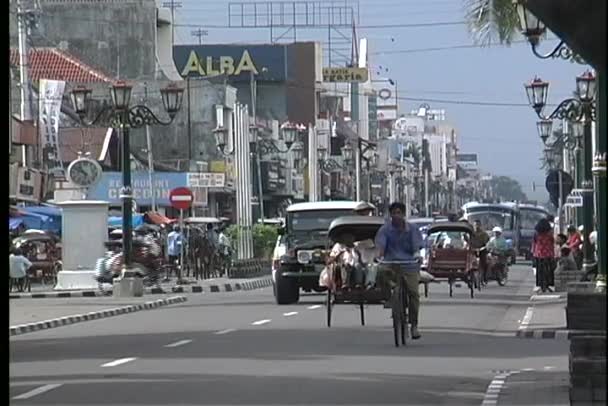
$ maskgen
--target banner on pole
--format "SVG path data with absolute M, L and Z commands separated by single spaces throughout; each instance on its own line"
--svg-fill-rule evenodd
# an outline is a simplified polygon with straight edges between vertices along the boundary
M 44 79 L 40 79 L 39 84 L 39 125 L 41 148 L 43 152 L 43 156 L 50 173 L 58 177 L 62 177 L 65 175 L 62 161 L 60 155 L 59 141 L 58 137 L 61 106 L 65 88 L 65 81 L 61 81 Z

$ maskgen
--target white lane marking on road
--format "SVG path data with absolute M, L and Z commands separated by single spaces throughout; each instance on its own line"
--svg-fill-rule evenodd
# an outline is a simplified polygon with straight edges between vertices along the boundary
M 24 399 L 28 399 L 41 394 L 57 388 L 63 385 L 64 384 L 49 384 L 42 386 L 12 398 L 14 400 Z
M 493 380 L 489 384 L 484 396 L 484 398 L 481 404 L 483 406 L 497 405 L 500 394 L 505 385 L 506 379 L 512 374 L 516 373 L 518 371 L 509 371 L 511 372 L 502 373 L 494 376 Z
M 118 359 L 114 361 L 109 362 L 105 364 L 101 365 L 101 367 L 112 367 L 121 365 L 135 360 L 137 359 L 133 357 L 131 358 L 126 358 Z
M 292 312 L 288 312 L 283 314 L 283 316 L 288 317 L 293 316 L 298 314 L 299 313 L 294 311 Z
M 320 305 L 312 305 L 308 307 L 307 308 L 307 309 L 312 310 L 317 309 L 323 307 Z
M 555 369 L 555 367 L 553 366 L 544 366 L 545 367 L 542 369 L 547 370 Z
M 222 335 L 237 331 L 238 330 L 234 329 L 230 328 L 232 329 L 227 329 L 218 331 L 213 334 L 217 335 Z
M 536 369 L 532 368 L 525 368 L 520 371 L 527 372 L 533 371 Z
M 181 346 L 192 342 L 194 340 L 186 339 L 188 340 L 184 340 L 178 341 L 164 346 L 167 348 L 173 348 Z
M 256 326 L 261 325 L 263 325 L 271 322 L 271 320 L 269 319 L 265 319 L 263 320 L 259 320 L 251 323 L 251 324 Z
M 527 328 L 532 319 L 534 307 L 528 307 L 519 327 L 519 330 L 523 330 Z

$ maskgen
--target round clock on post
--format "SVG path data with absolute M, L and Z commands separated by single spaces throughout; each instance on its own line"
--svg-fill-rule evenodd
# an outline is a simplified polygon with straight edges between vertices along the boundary
M 100 180 L 102 173 L 102 166 L 96 161 L 89 158 L 78 158 L 68 166 L 67 173 L 68 180 L 80 187 L 90 187 Z

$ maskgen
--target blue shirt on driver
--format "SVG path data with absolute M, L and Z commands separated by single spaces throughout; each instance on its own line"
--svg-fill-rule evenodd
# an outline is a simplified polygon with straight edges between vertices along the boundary
M 410 261 L 414 260 L 414 253 L 418 252 L 423 246 L 423 241 L 421 233 L 415 225 L 406 222 L 404 230 L 394 226 L 390 220 L 380 228 L 376 235 L 375 241 L 376 247 L 384 249 L 384 260 L 388 262 L 405 261 Z M 418 267 L 412 267 L 412 271 L 418 271 Z

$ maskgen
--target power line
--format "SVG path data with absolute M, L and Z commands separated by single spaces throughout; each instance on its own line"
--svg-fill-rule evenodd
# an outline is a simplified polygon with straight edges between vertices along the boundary
M 208 35 L 208 31 L 200 28 L 196 30 L 192 30 L 191 35 L 198 38 L 198 42 L 200 46 L 202 43 L 202 37 L 203 37 Z

